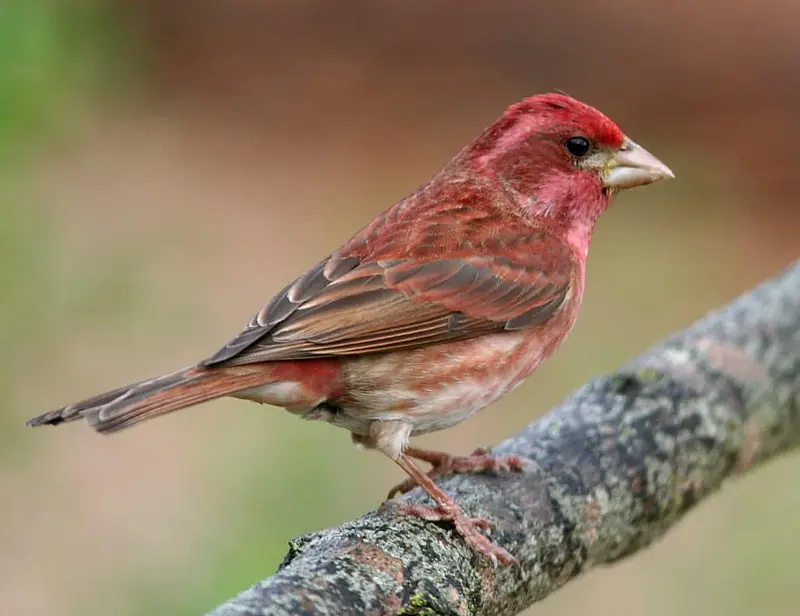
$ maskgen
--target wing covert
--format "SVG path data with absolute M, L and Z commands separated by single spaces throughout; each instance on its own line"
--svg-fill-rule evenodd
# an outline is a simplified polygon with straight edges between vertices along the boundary
M 266 307 L 253 317 L 245 329 L 212 357 L 204 362 L 205 366 L 341 356 L 383 352 L 469 338 L 493 332 L 534 327 L 553 318 L 568 297 L 575 272 L 575 261 L 569 249 L 546 232 L 527 227 L 514 233 L 494 234 L 481 242 L 463 242 L 470 250 L 447 250 L 447 258 L 437 258 L 436 254 L 415 254 L 411 249 L 399 258 L 347 253 L 347 246 L 316 265 L 276 295 Z

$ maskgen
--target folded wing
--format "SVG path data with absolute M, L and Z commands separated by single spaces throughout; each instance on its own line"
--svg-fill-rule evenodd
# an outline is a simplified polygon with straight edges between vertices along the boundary
M 447 258 L 437 258 L 435 251 L 402 251 L 398 258 L 386 258 L 344 248 L 315 266 L 279 293 L 233 340 L 201 365 L 208 366 L 378 353 L 476 337 L 487 333 L 530 328 L 546 322 L 558 312 L 568 296 L 574 276 L 575 262 L 568 248 L 545 232 L 525 227 L 477 241 L 473 238 L 455 245 L 469 248 L 447 249 Z

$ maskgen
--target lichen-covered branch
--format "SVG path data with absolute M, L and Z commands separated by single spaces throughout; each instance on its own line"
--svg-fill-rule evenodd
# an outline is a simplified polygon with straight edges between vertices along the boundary
M 444 477 L 439 483 L 472 515 L 488 518 L 494 525 L 493 538 L 518 558 L 521 565 L 495 569 L 446 526 L 398 515 L 388 506 L 348 524 L 296 539 L 278 572 L 214 610 L 214 616 L 253 615 L 501 615 L 514 614 L 551 593 L 595 564 L 609 564 L 650 544 L 726 480 L 800 444 L 800 260 L 783 273 L 654 348 L 617 373 L 591 381 L 554 410 L 496 448 L 496 452 L 521 454 L 531 460 L 524 472 Z M 403 497 L 421 503 L 425 498 L 419 489 Z

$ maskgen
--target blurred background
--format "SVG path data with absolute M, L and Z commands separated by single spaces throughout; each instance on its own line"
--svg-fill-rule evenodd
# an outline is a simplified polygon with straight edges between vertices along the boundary
M 624 194 L 600 223 L 593 246 L 585 305 L 579 324 L 563 349 L 515 394 L 463 425 L 418 441 L 457 453 L 500 441 L 546 411 L 591 376 L 611 371 L 663 337 L 774 274 L 800 253 L 795 147 L 800 141 L 800 40 L 796 36 L 800 5 L 795 0 L 637 3 L 627 1 L 538 3 L 277 0 L 3 1 L 0 7 L 0 600 L 0 614 L 198 615 L 275 570 L 292 536 L 344 522 L 377 505 L 401 474 L 386 458 L 354 450 L 345 431 L 299 421 L 278 410 L 242 402 L 216 402 L 151 423 L 114 438 L 100 438 L 81 425 L 33 431 L 22 426 L 31 415 L 97 392 L 184 365 L 215 352 L 274 293 L 392 202 L 414 190 L 512 101 L 558 87 L 602 109 L 675 170 L 678 180 Z M 613 616 L 797 614 L 800 499 L 797 456 L 787 456 L 729 485 L 650 550 L 614 567 L 593 572 L 529 610 L 539 616 L 585 612 Z

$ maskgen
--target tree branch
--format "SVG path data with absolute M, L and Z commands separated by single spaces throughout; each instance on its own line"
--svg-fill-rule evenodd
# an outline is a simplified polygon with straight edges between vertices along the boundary
M 520 560 L 520 566 L 496 569 L 470 549 L 448 526 L 397 515 L 389 505 L 348 524 L 295 539 L 278 572 L 214 610 L 213 616 L 415 614 L 438 615 L 513 615 L 595 565 L 610 563 L 644 548 L 676 523 L 689 510 L 728 479 L 800 444 L 800 260 L 780 275 L 657 346 L 617 373 L 591 381 L 549 414 L 495 448 L 496 452 L 521 454 L 531 461 L 523 473 L 478 474 L 443 478 L 439 483 L 472 515 L 488 518 L 494 525 L 493 537 Z M 422 503 L 425 497 L 418 488 L 403 498 Z

